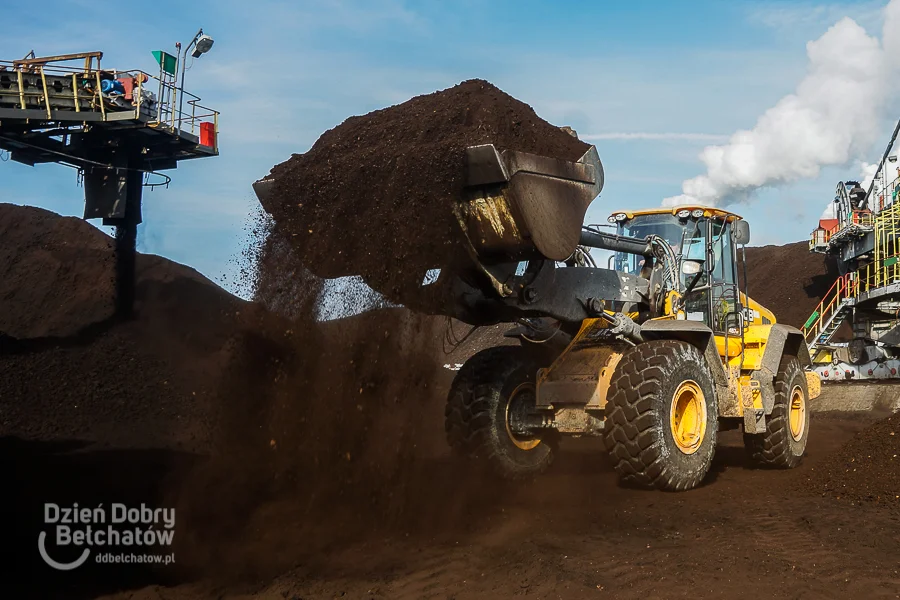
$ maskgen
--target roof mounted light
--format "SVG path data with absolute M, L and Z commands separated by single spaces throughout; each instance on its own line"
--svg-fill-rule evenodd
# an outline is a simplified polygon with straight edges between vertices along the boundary
M 704 213 L 704 209 L 694 209 L 691 214 L 694 218 L 698 218 L 702 217 Z
M 677 217 L 683 219 L 685 219 L 689 217 L 691 213 L 690 210 L 684 209 L 681 210 L 677 212 Z
M 616 223 L 616 219 L 614 215 L 610 215 L 607 219 L 609 223 L 614 224 Z
M 620 213 L 615 215 L 615 220 L 618 222 L 622 222 L 626 220 L 628 216 L 624 213 Z

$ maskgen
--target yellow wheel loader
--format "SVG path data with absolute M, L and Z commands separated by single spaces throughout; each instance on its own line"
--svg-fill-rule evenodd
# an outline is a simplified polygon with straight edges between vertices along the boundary
M 809 400 L 818 396 L 820 386 L 800 330 L 776 322 L 775 316 L 747 295 L 743 246 L 749 242 L 749 225 L 739 216 L 716 208 L 689 206 L 613 213 L 604 225 L 582 225 L 588 206 L 603 187 L 603 169 L 594 146 L 576 163 L 484 146 L 467 148 L 467 187 L 453 210 L 464 236 L 468 260 L 442 271 L 438 280 L 454 301 L 451 313 L 473 325 L 503 322 L 515 324 L 508 335 L 520 339 L 520 345 L 490 348 L 473 355 L 457 372 L 446 403 L 445 426 L 448 441 L 454 452 L 489 462 L 503 477 L 531 477 L 549 467 L 560 436 L 602 436 L 621 482 L 664 490 L 688 490 L 702 483 L 713 459 L 718 430 L 742 428 L 748 457 L 758 466 L 793 468 L 801 462 L 809 432 Z M 609 252 L 609 262 L 599 267 L 591 252 L 595 247 Z

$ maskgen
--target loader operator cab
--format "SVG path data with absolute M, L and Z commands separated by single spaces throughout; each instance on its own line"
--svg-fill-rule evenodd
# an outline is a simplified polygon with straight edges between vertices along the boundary
M 716 334 L 741 337 L 743 320 L 738 281 L 738 245 L 749 242 L 749 230 L 745 222 L 735 215 L 714 209 L 688 207 L 615 214 L 608 220 L 617 223 L 617 234 L 643 239 L 652 234 L 663 238 L 672 248 L 677 258 L 685 304 L 686 319 L 705 322 Z M 644 265 L 644 256 L 617 252 L 615 259 L 616 270 L 639 276 Z

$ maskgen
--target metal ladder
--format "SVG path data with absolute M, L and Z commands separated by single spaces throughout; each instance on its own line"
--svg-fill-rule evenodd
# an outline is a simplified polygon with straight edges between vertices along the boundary
M 812 354 L 818 345 L 825 345 L 829 343 L 836 332 L 846 320 L 850 313 L 850 309 L 855 303 L 855 299 L 851 298 L 845 298 L 840 303 L 838 307 L 822 325 L 819 334 L 814 337 L 812 341 L 808 342 L 808 348 Z

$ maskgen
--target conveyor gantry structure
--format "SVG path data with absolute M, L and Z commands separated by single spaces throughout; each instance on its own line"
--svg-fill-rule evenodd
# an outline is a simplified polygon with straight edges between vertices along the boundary
M 803 330 L 816 370 L 824 382 L 873 379 L 888 379 L 900 377 L 900 204 L 896 201 L 900 186 L 900 170 L 890 153 L 900 127 L 899 122 L 873 180 L 866 192 L 857 182 L 839 182 L 831 210 L 831 218 L 822 218 L 810 237 L 810 251 L 832 256 L 837 262 L 840 275 L 806 323 Z
M 8 151 L 12 160 L 31 166 L 42 163 L 57 163 L 78 168 L 83 176 L 85 194 L 84 219 L 101 218 L 105 224 L 116 226 L 117 307 L 120 314 L 130 314 L 133 301 L 134 249 L 137 227 L 141 220 L 141 200 L 145 174 L 176 168 L 179 161 L 218 155 L 218 112 L 200 105 L 200 98 L 178 87 L 176 69 L 160 60 L 159 75 L 137 70 L 101 69 L 102 51 L 74 54 L 0 61 L 0 150 Z

